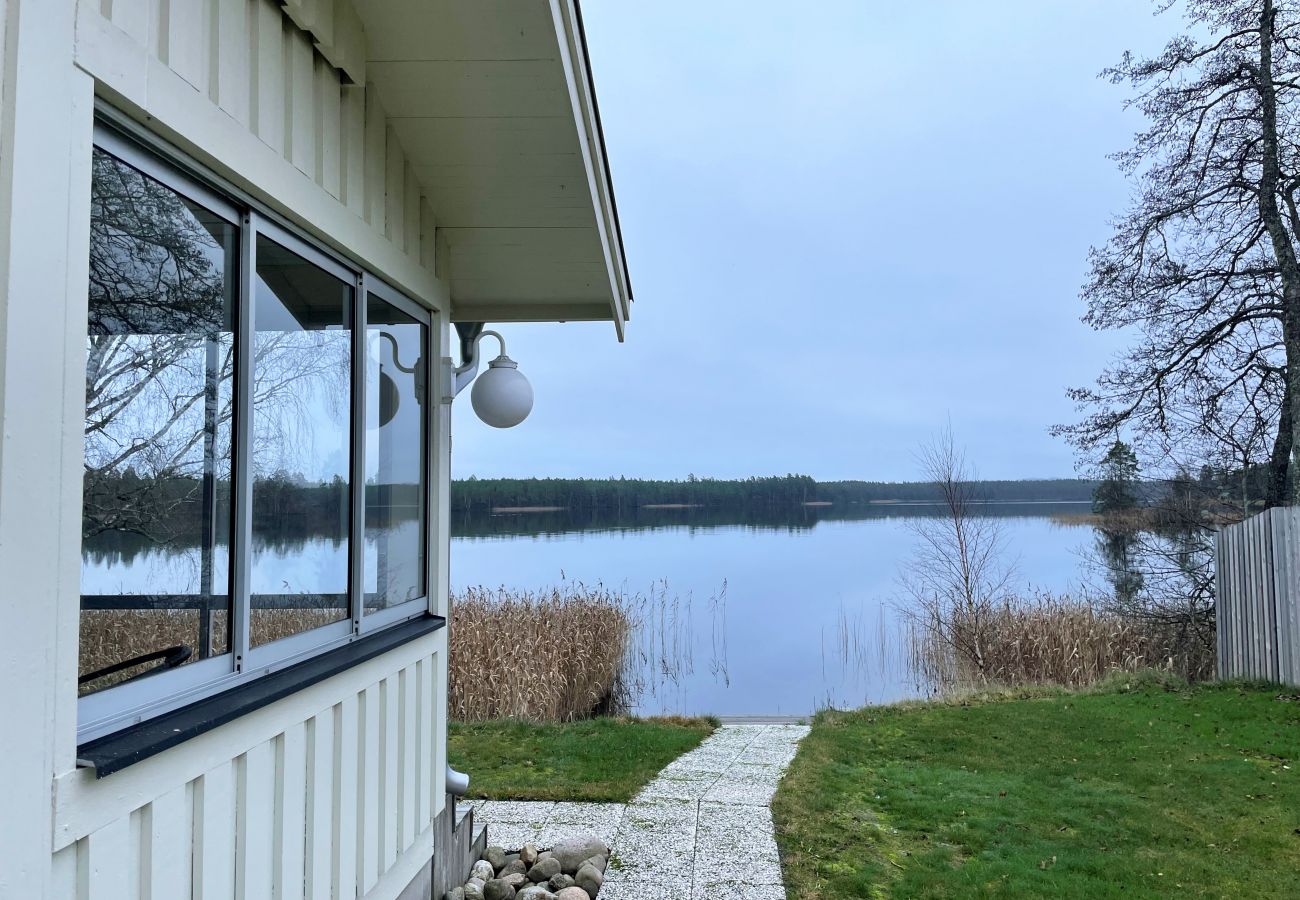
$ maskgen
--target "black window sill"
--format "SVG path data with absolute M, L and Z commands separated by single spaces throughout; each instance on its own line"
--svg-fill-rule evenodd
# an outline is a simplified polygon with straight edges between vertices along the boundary
M 77 753 L 79 765 L 93 767 L 98 779 L 148 758 L 341 672 L 445 626 L 446 620 L 440 616 L 426 615 L 380 631 L 281 670 L 79 746 Z

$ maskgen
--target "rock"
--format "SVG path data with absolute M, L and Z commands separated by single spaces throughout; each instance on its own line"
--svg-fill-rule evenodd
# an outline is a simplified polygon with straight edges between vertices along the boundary
M 524 863 L 520 858 L 507 863 L 504 868 L 498 872 L 498 877 L 503 877 L 517 873 L 522 874 L 528 870 L 529 866 Z
M 485 883 L 496 877 L 495 868 L 492 863 L 486 860 L 480 860 L 475 862 L 471 870 L 471 877 L 479 879 Z
M 519 860 L 523 862 L 526 866 L 530 866 L 537 862 L 539 852 L 537 847 L 533 842 L 525 843 L 519 854 Z
M 606 872 L 607 866 L 607 856 L 603 854 L 598 854 L 584 861 L 584 864 L 592 864 L 602 875 Z
M 552 851 L 548 850 L 544 850 L 539 853 L 538 858 L 539 861 L 546 858 L 551 858 L 553 855 Z
M 489 881 L 484 885 L 483 892 L 484 900 L 515 900 L 516 894 L 515 887 L 503 880 L 499 879 L 494 879 Z
M 512 863 L 520 859 L 520 854 L 517 852 L 512 852 L 505 855 L 505 861 L 507 866 Z
M 576 886 L 581 888 L 594 898 L 603 884 L 603 874 L 594 866 L 588 863 L 580 868 L 575 876 Z
M 465 900 L 484 900 L 483 889 L 483 883 L 478 879 L 471 879 L 464 887 L 464 894 Z
M 443 900 L 465 900 L 465 893 L 463 887 L 457 887 L 445 892 Z
M 526 887 L 516 896 L 516 900 L 556 900 L 556 895 L 545 888 L 534 884 Z
M 553 855 L 560 863 L 562 871 L 567 874 L 575 875 L 583 862 L 593 856 L 607 854 L 608 850 L 604 843 L 598 836 L 584 836 L 561 841 L 552 848 Z
M 559 891 L 555 896 L 557 900 L 592 900 L 591 896 L 583 888 L 575 886 L 570 886 Z
M 498 871 L 506 865 L 506 854 L 504 848 L 495 845 L 487 848 L 484 852 L 482 858 L 491 864 L 494 871 Z
M 562 873 L 554 876 L 549 880 L 548 884 L 551 890 L 558 892 L 564 889 L 575 885 L 575 880 L 571 876 Z
M 517 890 L 529 883 L 525 874 L 521 872 L 517 872 L 502 876 L 500 880 L 504 881 L 509 884 Z
M 540 859 L 527 872 L 528 879 L 535 884 L 548 881 L 553 876 L 561 872 L 561 865 L 558 859 L 552 857 L 545 859 Z

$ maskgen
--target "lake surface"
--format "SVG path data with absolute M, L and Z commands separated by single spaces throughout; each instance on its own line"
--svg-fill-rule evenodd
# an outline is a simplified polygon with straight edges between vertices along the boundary
M 555 512 L 453 518 L 452 589 L 478 586 L 536 591 L 564 581 L 597 584 L 648 595 L 665 593 L 678 599 L 679 619 L 689 600 L 690 628 L 666 629 L 685 638 L 690 670 L 657 679 L 641 698 L 637 712 L 734 715 L 805 715 L 828 705 L 850 707 L 925 694 L 907 663 L 905 632 L 895 605 L 899 573 L 916 540 L 908 525 L 937 512 L 932 506 L 890 505 L 846 511 L 810 509 L 791 517 L 755 524 L 729 523 L 693 510 L 640 511 L 626 522 L 589 521 Z M 1003 521 L 1006 545 L 1027 585 L 1058 593 L 1076 588 L 1084 579 L 1084 556 L 1094 540 L 1092 529 L 1059 524 L 1051 514 L 1087 512 L 1088 504 L 992 504 L 986 510 Z
M 906 636 L 896 604 L 899 574 L 916 540 L 908 526 L 938 512 L 933 506 L 896 504 L 842 509 L 811 507 L 788 513 L 727 514 L 700 509 L 643 509 L 621 516 L 591 518 L 562 511 L 452 516 L 452 590 L 475 586 L 537 592 L 566 582 L 598 585 L 645 597 L 638 647 L 645 651 L 637 713 L 805 715 L 825 706 L 852 707 L 925 694 L 908 664 Z M 989 504 L 986 512 L 1001 519 L 1007 546 L 1026 585 L 1053 592 L 1069 591 L 1085 579 L 1084 555 L 1093 547 L 1093 529 L 1059 524 L 1051 515 L 1087 512 L 1088 504 Z M 83 547 L 83 592 L 92 593 L 194 592 L 198 583 L 199 554 L 196 548 L 162 548 L 123 536 L 102 536 Z M 347 563 L 344 543 L 302 536 L 261 544 L 251 578 L 257 593 L 326 591 L 327 575 Z M 380 544 L 368 539 L 365 553 L 372 572 Z M 218 547 L 214 563 L 224 572 L 225 547 Z

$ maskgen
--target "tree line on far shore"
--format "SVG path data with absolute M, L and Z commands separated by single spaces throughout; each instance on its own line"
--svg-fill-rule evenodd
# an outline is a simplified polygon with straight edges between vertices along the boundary
M 849 504 L 903 502 L 929 503 L 941 500 L 941 490 L 937 484 L 921 482 L 817 481 L 808 475 L 791 474 L 780 476 L 725 479 L 702 478 L 692 475 L 680 480 L 658 480 L 623 478 L 592 479 L 528 478 L 481 479 L 474 477 L 453 481 L 450 502 L 454 510 L 487 510 L 504 507 L 555 507 L 578 511 L 597 510 L 629 511 L 648 506 L 687 505 L 723 509 L 777 509 L 812 503 Z M 980 497 L 991 502 L 1090 501 L 1097 486 L 1096 481 L 1076 479 L 982 481 L 977 484 Z

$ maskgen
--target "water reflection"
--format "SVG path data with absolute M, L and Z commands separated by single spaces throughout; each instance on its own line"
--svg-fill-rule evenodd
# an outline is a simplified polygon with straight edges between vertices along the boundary
M 576 511 L 565 508 L 499 508 L 490 512 L 454 510 L 451 517 L 452 537 L 469 539 L 508 536 L 556 535 L 589 532 L 684 530 L 704 530 L 739 527 L 756 530 L 793 532 L 813 530 L 819 523 L 909 519 L 943 515 L 941 504 L 921 503 L 874 503 L 827 506 L 811 504 L 782 509 L 720 510 L 704 507 L 643 507 L 630 510 L 612 510 Z M 1088 502 L 996 503 L 978 504 L 982 515 L 1011 518 L 1043 518 L 1055 515 L 1075 515 L 1090 510 Z

